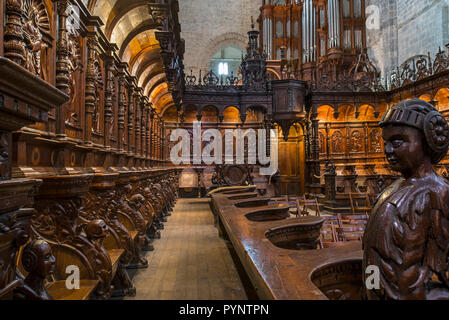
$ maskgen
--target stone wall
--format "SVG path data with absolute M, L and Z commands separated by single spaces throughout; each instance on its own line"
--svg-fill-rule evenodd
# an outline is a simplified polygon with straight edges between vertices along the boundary
M 186 40 L 186 50 L 184 58 L 185 70 L 187 75 L 192 69 L 195 74 L 201 69 L 205 71 L 208 69 L 210 60 L 217 51 L 231 44 L 245 51 L 248 40 L 247 33 L 251 27 L 251 16 L 253 16 L 255 22 L 259 15 L 259 10 L 262 2 L 258 0 L 179 0 L 180 10 L 179 15 L 182 31 L 181 36 Z
M 380 21 L 379 28 L 370 28 L 370 21 L 368 18 L 367 42 L 370 56 L 382 72 L 383 76 L 397 66 L 401 64 L 410 58 L 420 55 L 427 55 L 428 51 L 433 58 L 440 46 L 443 49 L 449 42 L 449 27 L 448 23 L 449 17 L 449 0 L 367 0 L 367 7 L 373 5 L 379 7 L 379 17 Z

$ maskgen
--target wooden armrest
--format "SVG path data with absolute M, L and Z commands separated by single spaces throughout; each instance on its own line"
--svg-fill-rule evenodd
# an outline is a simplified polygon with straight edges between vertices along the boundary
M 114 267 L 118 262 L 121 256 L 124 252 L 124 249 L 112 249 L 107 251 L 110 257 L 113 268 L 114 270 Z
M 52 297 L 56 300 L 88 300 L 90 295 L 96 288 L 100 280 L 80 280 L 80 289 L 67 289 L 66 285 L 66 281 L 58 281 L 50 283 L 47 290 Z
M 21 284 L 19 280 L 14 280 L 2 289 L 0 291 L 0 299 L 1 299 L 12 294 L 13 290 Z
M 129 231 L 129 233 L 132 239 L 135 240 L 136 236 L 137 238 L 138 232 L 139 231 L 134 230 L 133 231 Z

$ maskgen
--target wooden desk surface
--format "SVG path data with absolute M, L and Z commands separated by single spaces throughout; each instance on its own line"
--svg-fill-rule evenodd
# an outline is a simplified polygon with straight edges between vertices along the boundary
M 278 248 L 264 236 L 269 229 L 293 224 L 299 222 L 301 218 L 288 219 L 279 221 L 253 222 L 244 217 L 247 213 L 255 210 L 257 208 L 238 208 L 234 206 L 235 201 L 229 200 L 229 195 L 216 194 L 212 196 L 212 204 L 234 247 L 260 298 L 265 299 L 298 300 L 325 300 L 329 299 L 311 281 L 311 274 L 320 267 L 336 262 L 362 259 L 363 253 L 360 242 L 355 242 L 341 247 L 318 250 L 298 251 Z

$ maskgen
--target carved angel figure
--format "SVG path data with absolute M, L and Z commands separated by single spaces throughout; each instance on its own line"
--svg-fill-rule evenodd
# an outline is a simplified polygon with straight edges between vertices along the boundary
M 364 255 L 364 271 L 369 266 L 378 266 L 380 273 L 380 290 L 365 290 L 368 299 L 449 299 L 448 262 L 449 240 L 449 183 L 435 172 L 432 165 L 436 164 L 446 156 L 449 146 L 449 127 L 446 121 L 436 108 L 422 100 L 414 99 L 399 103 L 385 114 L 380 124 L 383 130 L 386 156 L 393 170 L 401 172 L 402 177 L 396 181 L 380 195 L 371 214 L 363 239 Z

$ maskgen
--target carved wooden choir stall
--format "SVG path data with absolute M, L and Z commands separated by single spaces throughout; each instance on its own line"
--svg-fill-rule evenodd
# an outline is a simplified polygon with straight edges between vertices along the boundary
M 152 242 L 161 236 L 160 232 L 175 203 L 179 170 L 169 165 L 163 135 L 165 129 L 156 105 L 152 104 L 127 61 L 105 32 L 100 19 L 92 15 L 91 5 L 85 1 L 7 0 L 5 7 L 1 6 L 0 23 L 0 168 L 0 298 L 5 299 L 107 299 L 113 296 L 134 296 L 136 291 L 126 269 L 149 267 L 142 251 L 154 250 Z M 151 28 L 158 39 L 158 49 L 151 52 L 166 76 L 175 101 L 179 100 L 180 75 L 175 72 L 183 54 L 183 44 L 180 40 L 176 0 L 159 3 L 148 3 L 148 10 L 152 13 Z M 80 290 L 68 290 L 65 279 L 73 272 L 74 265 L 80 280 Z
M 154 250 L 153 242 L 161 237 L 179 194 L 188 197 L 209 196 L 219 235 L 231 243 L 259 298 L 272 299 L 447 299 L 449 290 L 448 271 L 448 232 L 449 124 L 449 55 L 444 47 L 432 58 L 430 54 L 409 60 L 382 79 L 366 51 L 365 0 L 262 0 L 257 31 L 254 21 L 248 34 L 248 46 L 237 75 L 218 76 L 212 71 L 184 75 L 184 43 L 178 18 L 178 0 L 118 1 L 107 16 L 99 0 L 7 0 L 0 8 L 0 299 L 77 300 L 135 296 L 137 291 L 127 270 L 149 268 L 144 252 Z M 168 139 L 175 129 L 187 129 L 192 147 L 199 142 L 202 151 L 209 143 L 195 138 L 195 125 L 200 121 L 202 134 L 206 129 L 218 129 L 223 137 L 227 130 L 252 130 L 264 133 L 268 139 L 271 129 L 279 133 L 272 151 L 272 139 L 266 140 L 264 157 L 278 151 L 278 170 L 267 176 L 261 174 L 269 165 L 247 151 L 260 140 L 243 139 L 245 164 L 236 164 L 223 154 L 223 162 L 209 166 L 191 156 L 176 167 L 168 158 L 175 142 Z M 381 270 L 381 290 L 367 291 L 363 283 L 366 266 L 377 265 Z M 80 289 L 70 291 L 65 280 L 75 271 L 79 273 Z M 196 180 L 196 190 L 182 185 L 188 179 Z

